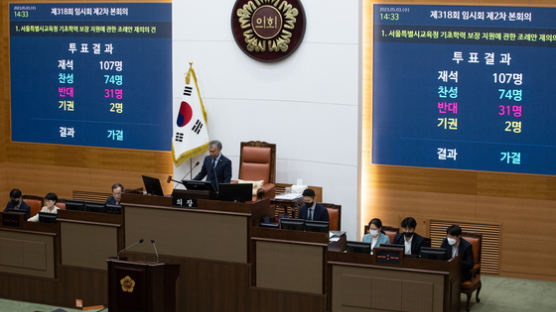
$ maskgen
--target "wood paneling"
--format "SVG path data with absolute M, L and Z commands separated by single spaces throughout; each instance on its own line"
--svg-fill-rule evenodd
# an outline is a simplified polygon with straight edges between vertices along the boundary
M 161 255 L 160 260 L 161 262 L 180 265 L 180 271 L 179 276 L 176 282 L 177 301 L 176 303 L 177 311 L 200 312 L 246 312 L 249 298 L 248 293 L 248 289 L 250 265 L 246 264 L 235 263 L 188 258 L 176 257 Z M 129 255 L 130 260 L 142 260 L 151 261 L 154 256 L 150 253 L 138 253 L 130 252 Z
M 556 280 L 556 255 L 552 252 L 556 247 L 556 238 L 550 234 L 556 231 L 556 176 L 472 171 L 376 165 L 372 165 L 372 81 L 381 77 L 372 77 L 372 30 L 373 24 L 372 7 L 374 3 L 386 3 L 386 1 L 363 1 L 362 28 L 362 106 L 361 207 L 360 234 L 363 226 L 372 217 L 380 217 L 385 225 L 398 224 L 401 217 L 411 215 L 424 219 L 452 220 L 455 222 L 496 223 L 501 225 L 500 275 Z M 554 1 L 548 0 L 534 1 L 490 1 L 494 5 L 537 6 L 555 6 Z M 388 1 L 388 3 L 421 4 L 445 4 L 445 1 L 408 1 Z M 482 1 L 459 1 L 451 4 L 476 5 L 486 5 Z M 418 232 L 427 232 L 418 228 Z
M 107 193 L 111 192 L 111 186 L 115 183 L 121 183 L 128 188 L 137 188 L 143 185 L 141 175 L 146 172 L 138 171 L 129 171 L 105 169 L 77 168 L 70 168 L 62 166 L 57 166 L 15 163 L 5 163 L 5 170 L 8 182 L 8 188 L 17 187 L 21 189 L 24 194 L 30 194 L 42 196 L 49 192 L 55 192 L 59 198 L 64 198 L 71 199 L 73 195 L 73 190 L 87 190 Z M 168 173 L 149 173 L 149 175 L 160 179 L 165 193 L 170 193 L 172 188 L 172 184 L 165 183 Z
M 109 192 L 112 183 L 121 182 L 124 186 L 137 187 L 142 186 L 140 175 L 145 174 L 161 178 L 165 181 L 168 174 L 173 172 L 171 152 L 167 152 L 124 149 L 100 148 L 76 146 L 11 142 L 10 117 L 10 73 L 9 50 L 9 0 L 1 0 L 0 70 L 1 74 L 0 85 L 0 164 L 7 162 L 9 170 L 4 172 L 0 169 L 1 177 L 4 181 L 0 183 L 0 200 L 4 200 L 9 189 L 16 187 L 20 188 L 24 193 L 42 195 L 52 191 L 63 197 L 71 198 L 71 193 L 78 185 L 80 190 L 87 190 Z M 60 1 L 37 1 L 23 0 L 18 2 L 27 3 L 48 2 L 56 3 Z M 89 2 L 91 1 L 77 0 L 75 2 Z M 172 186 L 167 186 L 166 191 L 170 190 Z M 141 0 L 136 2 L 154 2 Z M 153 1 L 157 2 L 169 2 L 167 1 Z
M 318 312 L 325 311 L 326 305 L 326 295 L 306 294 L 293 292 L 255 288 L 249 288 L 250 306 L 250 312 L 257 312 L 263 311 L 268 312 L 280 312 L 284 311 L 293 312 Z

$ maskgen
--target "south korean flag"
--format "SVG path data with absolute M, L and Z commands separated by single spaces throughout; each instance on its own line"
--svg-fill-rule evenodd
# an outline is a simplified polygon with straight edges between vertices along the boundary
M 174 103 L 173 110 L 173 138 L 172 151 L 174 163 L 178 166 L 187 160 L 203 153 L 208 149 L 209 137 L 207 129 L 207 118 L 205 109 L 200 94 L 195 72 L 192 67 L 191 61 L 190 66 L 185 78 L 185 84 L 181 92 L 179 99 Z

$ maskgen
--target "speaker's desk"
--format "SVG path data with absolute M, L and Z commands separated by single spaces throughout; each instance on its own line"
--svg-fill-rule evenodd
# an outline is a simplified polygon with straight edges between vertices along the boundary
M 248 311 L 248 295 L 250 268 L 249 260 L 250 256 L 249 239 L 253 226 L 259 223 L 262 217 L 273 215 L 268 200 L 244 203 L 238 203 L 198 199 L 196 208 L 183 208 L 173 207 L 171 198 L 167 197 L 124 194 L 122 200 L 125 228 L 125 236 L 126 246 L 142 238 L 146 241 L 126 253 L 131 260 L 154 260 L 154 247 L 150 240 L 155 241 L 162 262 L 180 265 L 180 275 L 177 281 L 177 311 Z
M 460 301 L 459 296 L 460 265 L 459 258 L 449 261 L 434 260 L 411 258 L 403 258 L 400 264 L 383 264 L 377 262 L 376 256 L 364 254 L 327 252 L 328 274 L 328 291 L 330 295 L 330 301 L 331 311 L 353 312 L 376 311 L 404 311 L 427 312 L 458 311 Z

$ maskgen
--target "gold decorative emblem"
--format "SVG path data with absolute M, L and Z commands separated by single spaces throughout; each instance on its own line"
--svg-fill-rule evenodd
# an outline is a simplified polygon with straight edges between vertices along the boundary
M 128 275 L 125 276 L 125 277 L 120 280 L 120 282 L 122 289 L 123 292 L 127 292 L 132 293 L 134 289 L 135 283 L 135 281 Z
M 288 51 L 299 10 L 293 6 L 287 0 L 252 0 L 237 9 L 236 13 L 240 26 L 243 31 L 243 37 L 247 45 L 246 48 L 249 52 L 284 52 Z

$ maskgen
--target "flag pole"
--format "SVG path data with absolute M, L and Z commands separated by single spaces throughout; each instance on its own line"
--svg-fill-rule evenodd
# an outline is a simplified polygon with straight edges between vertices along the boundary
M 192 174 L 193 166 L 192 168 L 193 164 L 193 160 L 194 159 L 190 158 L 190 180 L 192 180 Z

